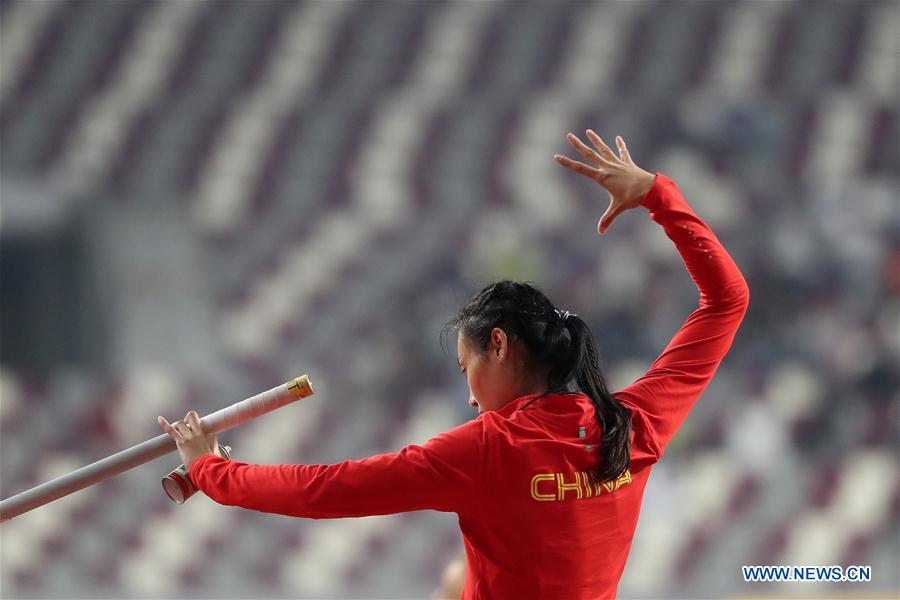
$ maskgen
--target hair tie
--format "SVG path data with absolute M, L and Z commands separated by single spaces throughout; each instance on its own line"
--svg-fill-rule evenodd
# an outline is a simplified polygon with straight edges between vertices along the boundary
M 566 310 L 554 309 L 557 315 L 562 322 L 565 323 L 569 316 L 578 316 L 574 313 L 569 312 L 571 311 Z

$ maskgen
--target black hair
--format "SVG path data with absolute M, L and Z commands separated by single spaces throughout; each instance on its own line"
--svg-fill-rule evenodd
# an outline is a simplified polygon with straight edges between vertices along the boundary
M 601 368 L 595 341 L 589 326 L 576 315 L 558 310 L 540 290 L 528 283 L 501 281 L 487 286 L 473 296 L 443 328 L 442 335 L 456 329 L 475 347 L 483 351 L 488 349 L 492 329 L 497 327 L 505 331 L 511 343 L 517 342 L 525 349 L 526 368 L 547 371 L 547 391 L 535 400 L 547 394 L 579 391 L 591 399 L 601 433 L 598 468 L 592 475 L 598 483 L 615 479 L 629 467 L 631 419 L 629 411 L 609 393 Z

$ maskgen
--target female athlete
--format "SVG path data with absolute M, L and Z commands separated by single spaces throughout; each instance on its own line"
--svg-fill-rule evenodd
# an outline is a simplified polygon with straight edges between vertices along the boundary
M 699 304 L 644 376 L 621 391 L 609 393 L 598 363 L 598 353 L 591 331 L 580 317 L 555 307 L 544 294 L 528 284 L 502 281 L 484 288 L 467 303 L 447 326 L 457 333 L 458 361 L 470 387 L 470 404 L 479 410 L 478 417 L 424 443 L 397 452 L 329 465 L 251 465 L 216 456 L 217 436 L 202 433 L 196 411 L 171 425 L 160 416 L 160 426 L 173 437 L 194 484 L 219 503 L 261 511 L 308 518 L 356 517 L 428 509 L 457 513 L 466 553 L 466 577 L 462 598 L 613 598 L 625 565 L 650 471 L 710 380 L 728 350 L 748 306 L 749 292 L 743 276 L 713 233 L 686 203 L 672 181 L 662 174 L 652 174 L 635 165 L 622 138 L 616 138 L 618 156 L 591 130 L 586 133 L 592 148 L 570 133 L 567 139 L 586 162 L 555 155 L 558 164 L 597 182 L 609 192 L 610 204 L 597 225 L 601 235 L 622 212 L 642 205 L 672 240 L 700 292 Z

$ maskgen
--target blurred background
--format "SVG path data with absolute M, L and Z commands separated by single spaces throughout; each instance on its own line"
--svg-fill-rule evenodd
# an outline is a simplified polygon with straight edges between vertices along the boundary
M 734 256 L 753 291 L 750 310 L 729 356 L 651 478 L 620 595 L 624 598 L 811 596 L 892 597 L 900 591 L 898 460 L 900 332 L 900 150 L 900 4 L 894 1 L 738 2 L 382 2 L 1 0 L 0 5 L 0 435 L 0 486 L 4 498 L 158 434 L 157 414 L 179 419 L 190 408 L 205 414 L 308 372 L 318 394 L 221 437 L 244 462 L 321 464 L 396 450 L 474 418 L 452 344 L 442 351 L 438 330 L 472 292 L 498 277 L 536 281 L 557 304 L 586 318 L 596 334 L 613 388 L 639 377 L 695 305 L 698 296 L 671 243 L 641 210 L 628 213 L 601 240 L 594 227 L 608 200 L 604 191 L 555 165 L 552 154 L 569 151 L 563 135 L 592 127 L 608 140 L 621 133 L 639 165 L 669 174 Z M 3 598 L 425 598 L 437 587 L 443 565 L 463 552 L 455 515 L 432 512 L 332 521 L 301 520 L 222 507 L 199 494 L 180 507 L 168 500 L 158 482 L 178 461 L 174 454 L 7 522 L 0 531 Z M 869 584 L 743 584 L 740 565 L 872 565 Z

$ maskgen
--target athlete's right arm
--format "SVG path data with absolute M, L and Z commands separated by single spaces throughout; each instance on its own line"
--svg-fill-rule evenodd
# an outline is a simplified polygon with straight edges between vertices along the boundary
M 422 445 L 410 445 L 398 452 L 327 465 L 252 465 L 207 454 L 193 462 L 189 471 L 192 482 L 209 497 L 219 503 L 265 512 L 308 518 L 330 518 L 357 517 L 429 509 L 452 512 L 464 511 L 474 505 L 480 484 L 484 453 L 484 420 L 476 419 L 437 436 Z
M 633 384 L 613 395 L 622 402 L 640 410 L 649 428 L 647 442 L 658 458 L 713 377 L 721 361 L 728 351 L 748 307 L 749 289 L 738 267 L 708 226 L 697 216 L 684 199 L 672 180 L 658 173 L 654 185 L 641 204 L 650 210 L 651 218 L 663 227 L 668 237 L 673 241 L 700 293 L 699 306 L 691 314 L 647 372 Z
M 619 157 L 591 130 L 586 133 L 595 147 L 590 148 L 571 134 L 567 137 L 570 143 L 590 164 L 581 163 L 559 155 L 554 158 L 563 166 L 596 181 L 609 191 L 611 201 L 597 228 L 603 233 L 619 213 L 642 205 L 649 209 L 651 218 L 662 226 L 675 245 L 700 292 L 699 308 L 691 314 L 644 376 L 613 396 L 638 412 L 645 425 L 640 433 L 646 438 L 640 441 L 658 458 L 712 378 L 719 364 L 729 349 L 748 306 L 749 289 L 737 266 L 708 226 L 694 213 L 672 181 L 660 173 L 654 177 L 633 162 L 622 138 L 617 138 Z

